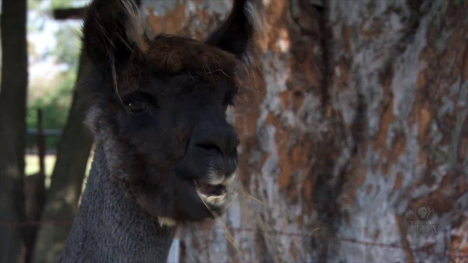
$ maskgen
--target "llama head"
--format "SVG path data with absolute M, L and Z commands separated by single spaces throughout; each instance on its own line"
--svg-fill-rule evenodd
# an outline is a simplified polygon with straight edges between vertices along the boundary
M 89 6 L 83 29 L 84 49 L 93 69 L 86 79 L 85 91 L 93 95 L 92 106 L 88 114 L 87 123 L 95 135 L 95 140 L 103 145 L 108 167 L 113 180 L 119 181 L 123 191 L 136 201 L 143 209 L 154 217 L 167 218 L 178 221 L 199 221 L 224 212 L 233 194 L 230 184 L 237 166 L 237 150 L 239 139 L 234 129 L 226 120 L 226 108 L 233 104 L 242 92 L 248 90 L 252 83 L 247 55 L 254 32 L 253 4 L 245 0 L 235 0 L 231 13 L 225 23 L 203 41 L 177 36 L 160 34 L 151 40 L 144 36 L 139 15 L 140 0 L 96 0 Z

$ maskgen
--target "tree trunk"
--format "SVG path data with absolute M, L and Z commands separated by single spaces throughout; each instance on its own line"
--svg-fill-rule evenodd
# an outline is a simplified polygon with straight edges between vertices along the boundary
M 67 238 L 71 228 L 71 224 L 75 216 L 78 209 L 78 201 L 81 193 L 86 167 L 90 152 L 92 143 L 92 136 L 88 130 L 83 124 L 88 105 L 76 88 L 73 95 L 71 110 L 68 117 L 67 125 L 63 131 L 58 147 L 56 164 L 52 176 L 51 185 L 47 194 L 47 199 L 42 218 L 43 221 L 54 221 L 58 224 L 44 224 L 40 228 L 34 254 L 35 262 L 58 262 Z M 81 54 L 77 79 L 77 85 L 80 85 L 79 81 L 87 69 L 87 59 Z
M 17 224 L 25 220 L 23 189 L 26 124 L 25 120 L 26 116 L 27 87 L 28 83 L 26 31 L 26 19 L 27 5 L 25 0 L 3 0 L 2 5 L 2 14 L 1 18 L 2 32 L 2 76 L 0 92 L 0 222 L 0 262 L 21 262 L 20 258 L 24 251 L 22 240 L 22 230 Z
M 266 28 L 258 42 L 262 51 L 256 60 L 261 72 L 258 83 L 258 103 L 245 104 L 235 110 L 234 123 L 241 136 L 239 180 L 245 190 L 218 224 L 195 224 L 183 229 L 180 235 L 181 262 L 352 262 L 360 261 L 439 262 L 464 262 L 468 261 L 467 178 L 468 164 L 467 101 L 468 89 L 467 22 L 468 2 L 440 0 L 428 1 L 331 1 L 279 0 L 264 1 Z M 217 26 L 229 10 L 231 1 L 209 1 L 202 4 L 197 1 L 185 0 L 162 5 L 148 3 L 150 10 L 149 22 L 153 30 L 189 34 L 200 39 Z M 224 224 L 232 235 L 232 241 L 225 236 Z
M 45 186 L 45 155 L 46 151 L 45 144 L 45 137 L 43 132 L 42 117 L 42 113 L 41 109 L 37 109 L 37 118 L 38 122 L 36 143 L 38 151 L 39 163 L 40 168 L 39 173 L 25 177 L 24 182 L 25 211 L 26 215 L 26 220 L 36 222 L 40 221 L 44 207 L 47 190 Z M 24 241 L 26 249 L 24 261 L 26 263 L 32 262 L 34 253 L 34 249 L 37 237 L 37 233 L 39 229 L 39 225 L 28 225 L 24 227 Z
M 26 217 L 26 221 L 31 222 L 39 222 L 41 218 L 46 196 L 47 191 L 45 185 L 44 176 L 42 172 L 31 175 L 25 177 L 24 184 L 25 207 Z M 37 238 L 37 234 L 40 226 L 35 224 L 29 224 L 24 227 L 24 236 L 25 250 L 24 263 L 28 263 L 33 262 L 34 249 L 36 242 Z
M 376 4 L 361 2 L 357 5 L 351 5 L 351 1 L 331 1 L 328 16 L 335 42 L 332 50 L 333 80 L 330 87 L 332 98 L 331 104 L 340 119 L 345 132 L 342 141 L 349 143 L 341 149 L 338 160 L 343 160 L 345 165 L 334 165 L 343 174 L 333 185 L 341 187 L 334 201 L 338 208 L 329 221 L 334 225 L 334 235 L 341 238 L 359 239 L 366 242 L 397 244 L 399 249 L 375 246 L 366 246 L 344 241 L 328 243 L 327 258 L 333 261 L 343 260 L 352 261 L 364 259 L 375 261 L 391 258 L 395 261 L 414 262 L 466 262 L 468 258 L 468 247 L 467 238 L 468 222 L 466 218 L 468 191 L 467 175 L 468 171 L 467 97 L 468 89 L 467 23 L 468 1 L 380 1 Z M 431 217 L 430 222 L 425 222 L 423 215 Z

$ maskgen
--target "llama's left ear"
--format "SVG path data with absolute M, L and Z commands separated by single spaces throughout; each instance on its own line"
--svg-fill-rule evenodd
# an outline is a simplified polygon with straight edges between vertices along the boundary
M 221 49 L 233 54 L 239 59 L 243 59 L 244 55 L 248 52 L 250 42 L 251 42 L 255 33 L 261 29 L 259 5 L 256 0 L 234 0 L 233 7 L 230 14 L 224 23 L 219 28 L 209 35 L 205 41 L 206 44 L 219 47 Z
M 105 70 L 109 70 L 111 65 L 118 67 L 125 64 L 132 53 L 137 49 L 144 52 L 147 48 L 147 43 L 143 36 L 143 28 L 140 10 L 141 0 L 94 0 L 88 8 L 83 28 L 83 36 L 84 48 L 91 61 L 96 65 L 101 67 Z

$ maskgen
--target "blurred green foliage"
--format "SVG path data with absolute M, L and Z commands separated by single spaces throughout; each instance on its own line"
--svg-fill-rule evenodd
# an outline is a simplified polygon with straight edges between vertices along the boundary
M 42 95 L 37 99 L 31 102 L 28 107 L 26 123 L 28 128 L 37 128 L 37 108 L 42 110 L 43 129 L 63 129 L 66 123 L 71 101 L 73 86 L 75 80 L 76 74 L 74 70 L 71 70 L 63 74 L 62 79 L 59 85 L 50 91 Z M 47 149 L 55 149 L 58 143 L 59 137 L 51 136 L 46 138 L 46 145 Z M 28 147 L 33 147 L 35 139 L 33 136 L 28 136 L 27 141 Z
M 27 123 L 27 128 L 37 128 L 37 109 L 41 109 L 43 117 L 43 129 L 63 129 L 66 124 L 69 109 L 70 109 L 73 90 L 75 84 L 81 47 L 80 35 L 81 33 L 79 23 L 59 22 L 58 30 L 54 32 L 56 44 L 52 49 L 40 54 L 36 54 L 34 47 L 35 43 L 29 42 L 29 54 L 36 57 L 37 60 L 44 60 L 49 57 L 53 57 L 57 66 L 60 67 L 59 73 L 55 75 L 53 80 L 43 83 L 36 81 L 30 84 L 29 91 L 35 93 L 28 102 Z M 42 18 L 54 8 L 72 7 L 74 3 L 70 0 L 54 0 L 47 3 L 40 1 L 29 0 L 29 10 L 37 12 Z M 41 18 L 29 23 L 28 28 L 29 32 L 35 31 L 40 33 L 44 28 L 44 20 Z M 46 138 L 46 146 L 49 151 L 55 149 L 60 138 L 52 136 Z M 33 148 L 35 139 L 33 136 L 27 136 L 27 144 L 28 148 Z

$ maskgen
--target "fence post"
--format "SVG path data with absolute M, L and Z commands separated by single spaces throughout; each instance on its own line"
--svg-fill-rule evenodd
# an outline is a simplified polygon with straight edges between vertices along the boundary
M 37 130 L 38 128 L 37 138 L 36 136 L 38 151 L 39 162 L 40 172 L 39 170 L 40 175 L 44 180 L 45 183 L 45 153 L 46 151 L 44 133 L 43 129 L 42 116 L 42 111 L 41 109 L 37 109 L 37 121 L 38 125 Z

